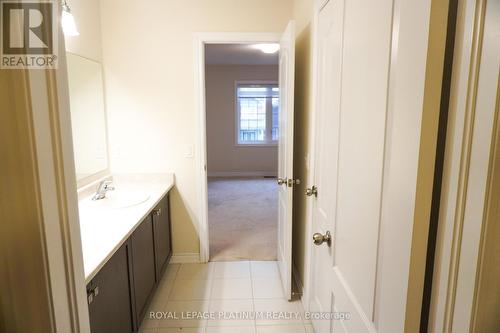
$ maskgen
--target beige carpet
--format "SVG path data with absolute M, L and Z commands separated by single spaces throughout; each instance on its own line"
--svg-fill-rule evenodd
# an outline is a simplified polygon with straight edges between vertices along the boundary
M 269 178 L 208 178 L 208 207 L 210 239 L 210 261 L 257 260 L 277 260 L 277 245 L 278 187 L 275 179 Z

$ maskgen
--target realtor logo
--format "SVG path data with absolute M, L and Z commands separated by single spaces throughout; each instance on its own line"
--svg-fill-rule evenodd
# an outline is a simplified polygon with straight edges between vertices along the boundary
M 56 53 L 57 47 L 57 12 L 53 2 L 48 0 L 33 0 L 29 1 L 25 0 L 0 0 L 1 34 L 1 56 L 0 67 L 4 69 L 23 68 L 30 68 L 53 69 L 57 67 L 57 57 Z

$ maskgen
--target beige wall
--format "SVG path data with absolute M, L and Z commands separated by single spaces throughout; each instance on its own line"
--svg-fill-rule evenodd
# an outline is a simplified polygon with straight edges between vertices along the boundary
M 260 66 L 208 65 L 206 69 L 207 147 L 207 166 L 209 175 L 232 174 L 244 174 L 261 173 L 267 175 L 275 175 L 277 171 L 277 146 L 236 146 L 235 131 L 236 116 L 235 103 L 235 81 L 273 81 L 278 82 L 279 74 L 279 66 Z
M 148 1 L 152 6 L 145 6 L 141 3 L 110 0 L 97 0 L 69 0 L 81 36 L 65 38 L 68 51 L 96 60 L 104 62 L 107 109 L 109 121 L 111 172 L 175 172 L 177 185 L 171 197 L 173 223 L 174 253 L 194 253 L 199 251 L 197 232 L 198 190 L 196 186 L 195 160 L 182 156 L 189 145 L 196 145 L 197 116 L 194 101 L 193 32 L 238 31 L 282 32 L 289 19 L 296 19 L 297 35 L 296 45 L 295 148 L 295 163 L 296 177 L 305 180 L 309 177 L 307 168 L 309 115 L 311 108 L 311 25 L 313 0 L 279 0 L 271 2 L 263 0 L 248 0 L 235 2 L 230 0 L 216 0 L 209 3 L 199 0 Z M 305 255 L 307 199 L 302 194 L 306 185 L 304 181 L 296 190 L 294 204 L 293 259 L 303 281 Z M 214 171 L 223 170 L 212 157 L 216 156 L 213 151 L 208 156 L 208 167 L 214 166 Z M 207 80 L 213 66 L 207 68 Z M 102 26 L 102 49 L 100 31 Z M 268 11 L 260 10 L 265 5 Z M 211 147 L 211 139 L 206 143 Z M 263 165 L 255 169 L 264 169 Z M 254 24 L 258 18 L 259 25 Z
M 75 19 L 75 20 L 80 36 L 65 36 L 65 45 L 67 51 L 100 62 L 102 61 L 101 30 L 100 0 L 66 0 Z
M 177 189 L 172 193 L 173 253 L 194 253 L 199 251 L 197 228 L 199 201 L 199 189 L 196 182 L 197 177 L 196 158 L 184 158 L 184 152 L 193 144 L 197 153 L 198 118 L 195 99 L 193 32 L 282 32 L 292 14 L 292 2 L 288 0 L 210 0 L 163 0 L 135 1 L 101 0 L 101 16 L 106 98 L 109 123 L 110 152 L 112 172 L 175 172 Z
M 83 102 L 85 98 L 78 100 L 81 94 L 73 91 L 72 122 L 73 137 L 78 187 L 87 185 L 109 173 L 109 158 L 107 150 L 106 115 L 103 86 L 103 82 L 95 82 L 93 88 L 101 91 L 100 101 L 93 100 L 88 103 L 100 104 L 102 110 L 94 112 L 93 117 L 82 110 L 90 105 Z M 95 66 L 94 70 L 102 71 L 102 37 L 100 7 L 100 0 L 66 0 L 74 17 L 79 34 L 78 36 L 64 36 L 64 48 L 68 52 L 90 60 L 84 62 L 87 66 L 92 64 L 92 60 L 101 66 Z M 80 57 L 73 58 L 67 57 L 66 64 L 81 68 Z M 87 127 L 96 133 L 93 140 L 85 140 L 86 132 Z M 73 74 L 73 85 L 79 81 L 75 76 L 79 70 L 75 68 L 71 72 L 68 67 L 67 75 Z M 79 68 L 80 74 L 85 73 L 85 69 Z M 78 140 L 78 133 L 82 138 Z M 105 80 L 102 76 L 101 81 Z

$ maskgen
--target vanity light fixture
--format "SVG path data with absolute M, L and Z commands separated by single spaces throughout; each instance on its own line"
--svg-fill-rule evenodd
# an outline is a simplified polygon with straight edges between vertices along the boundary
M 62 4 L 62 13 L 61 22 L 63 30 L 64 35 L 67 36 L 77 36 L 79 35 L 74 18 L 74 17 L 71 12 L 70 8 L 67 3 L 66 0 L 64 0 Z
M 272 54 L 278 52 L 280 48 L 280 45 L 276 43 L 267 43 L 263 44 L 256 44 L 255 43 L 254 48 L 258 49 L 264 53 L 268 54 Z

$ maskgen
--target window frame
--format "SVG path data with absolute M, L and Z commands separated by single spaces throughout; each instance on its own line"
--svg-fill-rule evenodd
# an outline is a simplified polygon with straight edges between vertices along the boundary
M 236 80 L 234 83 L 234 94 L 233 92 L 234 100 L 235 124 L 234 132 L 235 144 L 236 147 L 277 147 L 280 139 L 273 141 L 268 141 L 260 143 L 261 142 L 256 141 L 248 143 L 240 143 L 239 139 L 240 129 L 240 107 L 238 99 L 238 87 L 242 85 L 276 85 L 279 89 L 279 82 L 272 80 Z M 271 117 L 271 125 L 272 123 L 272 108 L 269 116 L 267 113 L 267 105 L 266 107 L 266 126 L 267 124 L 267 118 Z M 271 129 L 271 138 L 272 136 L 272 127 Z

